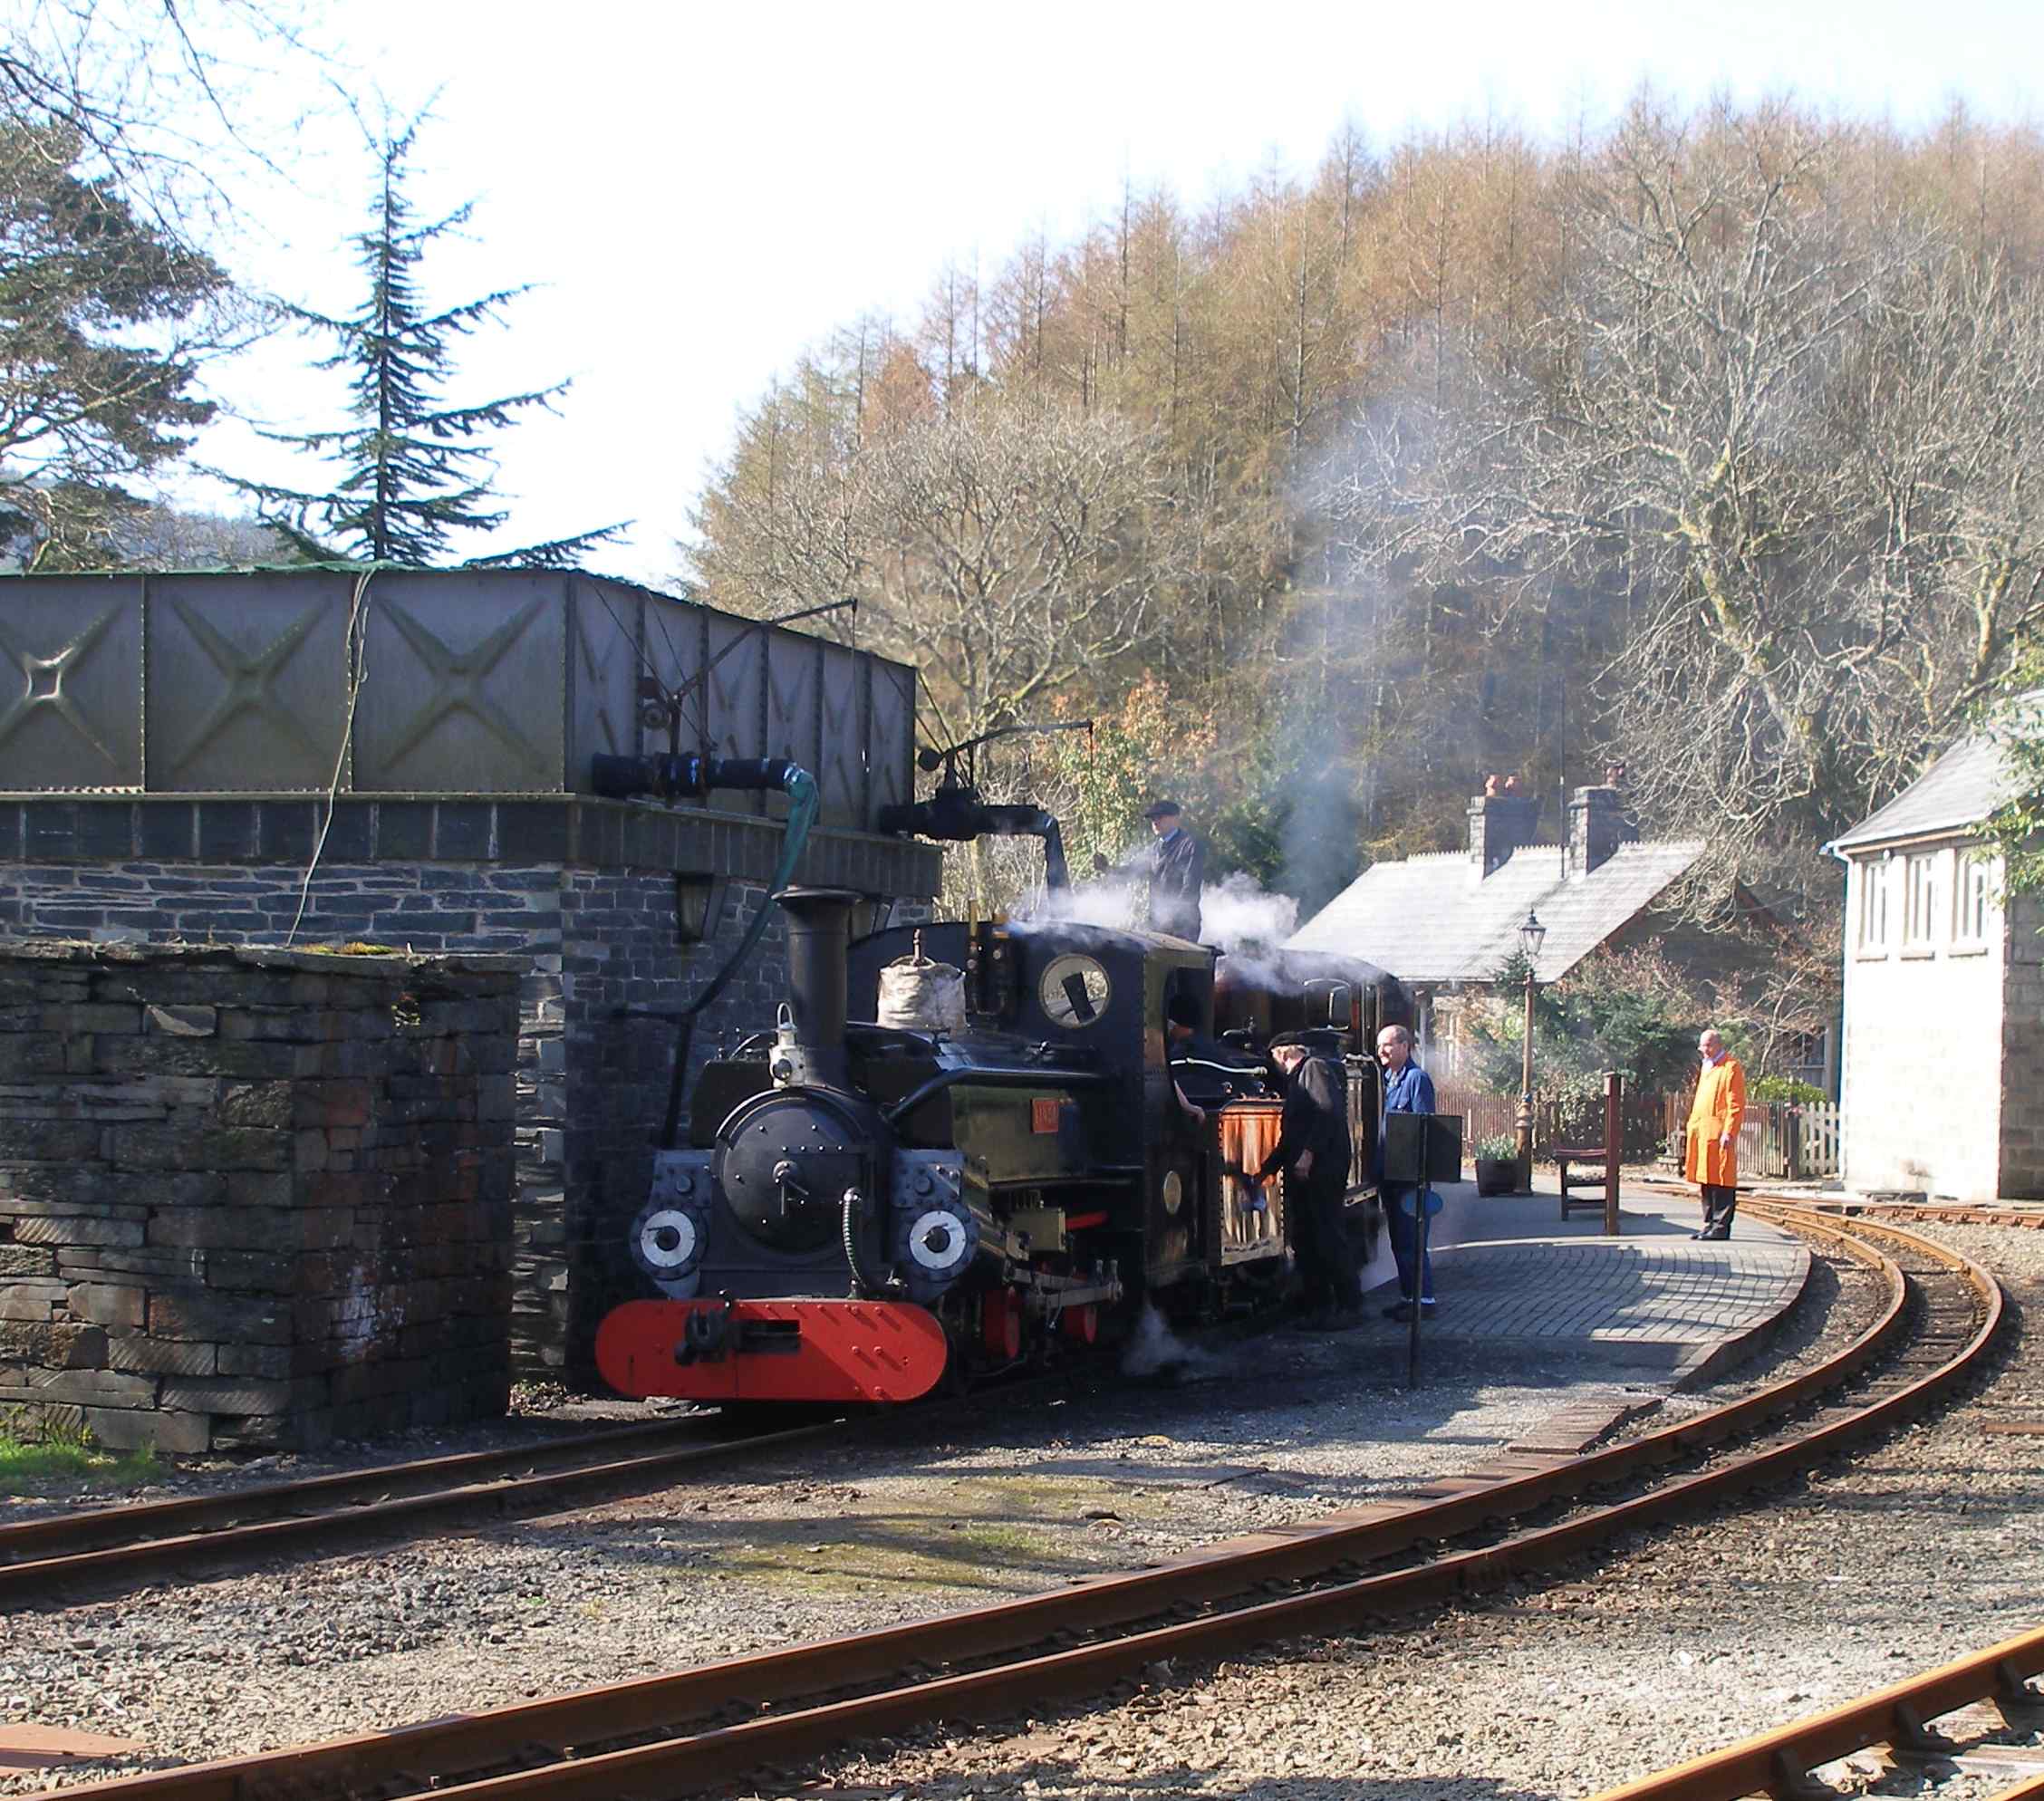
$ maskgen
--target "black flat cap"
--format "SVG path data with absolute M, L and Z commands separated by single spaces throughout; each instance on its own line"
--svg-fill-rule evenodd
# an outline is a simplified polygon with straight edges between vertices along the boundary
M 1173 800 L 1159 800 L 1144 809 L 1143 816 L 1146 819 L 1178 816 L 1182 811 L 1180 804 Z

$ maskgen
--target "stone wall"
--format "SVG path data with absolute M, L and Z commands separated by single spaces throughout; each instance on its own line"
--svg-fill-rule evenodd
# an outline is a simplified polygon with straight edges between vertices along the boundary
M 2044 911 L 2035 895 L 2020 895 L 2009 901 L 2003 946 L 2006 969 L 2001 1013 L 2000 1146 L 2001 1161 L 1998 1195 L 2006 1198 L 2044 1197 Z
M 593 1383 L 593 1332 L 608 1307 L 640 1290 L 625 1253 L 626 1233 L 647 1192 L 653 1143 L 666 1110 L 676 1011 L 697 994 L 766 901 L 763 875 L 780 834 L 774 821 L 709 820 L 668 810 L 589 803 L 387 802 L 336 810 L 337 828 L 310 878 L 284 848 L 310 850 L 314 806 L 298 802 L 80 801 L 0 804 L 0 930 L 86 939 L 277 944 L 296 926 L 298 944 L 363 942 L 420 953 L 516 951 L 521 955 L 512 1342 L 518 1373 Z M 929 847 L 860 835 L 815 835 L 798 876 L 892 895 L 906 918 L 935 888 L 939 853 Z M 785 983 L 785 937 L 775 917 L 750 962 L 696 1026 L 690 1069 L 738 1034 L 770 1025 Z M 703 943 L 683 941 L 677 931 L 676 871 L 699 859 L 720 867 L 722 903 Z M 143 843 L 217 847 L 212 857 L 137 855 Z
M 510 1379 L 507 1324 L 518 960 L 507 958 L 434 958 L 181 948 L 0 942 L 0 1401 L 89 1428 L 102 1443 L 192 1451 L 260 1444 L 302 1445 L 492 1415 L 504 1410 Z

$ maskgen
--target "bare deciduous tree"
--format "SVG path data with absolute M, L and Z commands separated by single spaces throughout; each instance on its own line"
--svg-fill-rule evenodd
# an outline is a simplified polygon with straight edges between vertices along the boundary
M 923 419 L 868 438 L 841 459 L 799 454 L 802 433 L 792 430 L 771 490 L 725 495 L 717 536 L 697 568 L 722 597 L 747 593 L 759 612 L 857 595 L 862 640 L 920 664 L 942 727 L 960 737 L 1000 725 L 1061 692 L 1084 689 L 1103 666 L 1146 644 L 1163 625 L 1164 602 L 1189 572 L 1189 522 L 1152 434 L 1114 415 L 1082 416 L 1069 409 L 976 402 L 952 419 Z

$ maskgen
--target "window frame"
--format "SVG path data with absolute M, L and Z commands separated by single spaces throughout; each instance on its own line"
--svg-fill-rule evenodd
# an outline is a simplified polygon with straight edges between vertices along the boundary
M 1955 950 L 1970 954 L 1983 953 L 1990 947 L 1990 924 L 1993 918 L 1992 875 L 1992 852 L 1983 845 L 1961 846 L 1955 853 L 1952 902 L 1952 940 Z
M 1889 953 L 1887 936 L 1888 895 L 1890 859 L 1884 855 L 1866 858 L 1859 862 L 1860 884 L 1855 940 L 1855 956 L 1870 959 L 1885 958 Z
M 1934 955 L 1940 941 L 1938 928 L 1938 872 L 1945 854 L 1943 851 L 1909 851 L 1903 854 L 1904 877 L 1902 953 L 1918 957 Z

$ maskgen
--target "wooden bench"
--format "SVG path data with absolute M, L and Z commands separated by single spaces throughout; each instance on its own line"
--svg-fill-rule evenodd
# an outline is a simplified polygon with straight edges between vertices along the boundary
M 1605 1209 L 1607 1199 L 1614 1198 L 1617 1173 L 1616 1162 L 1608 1159 L 1606 1148 L 1601 1145 L 1585 1148 L 1554 1148 L 1549 1151 L 1558 1165 L 1561 1216 L 1566 1221 L 1571 1208 Z M 1571 1174 L 1571 1164 L 1596 1166 Z

